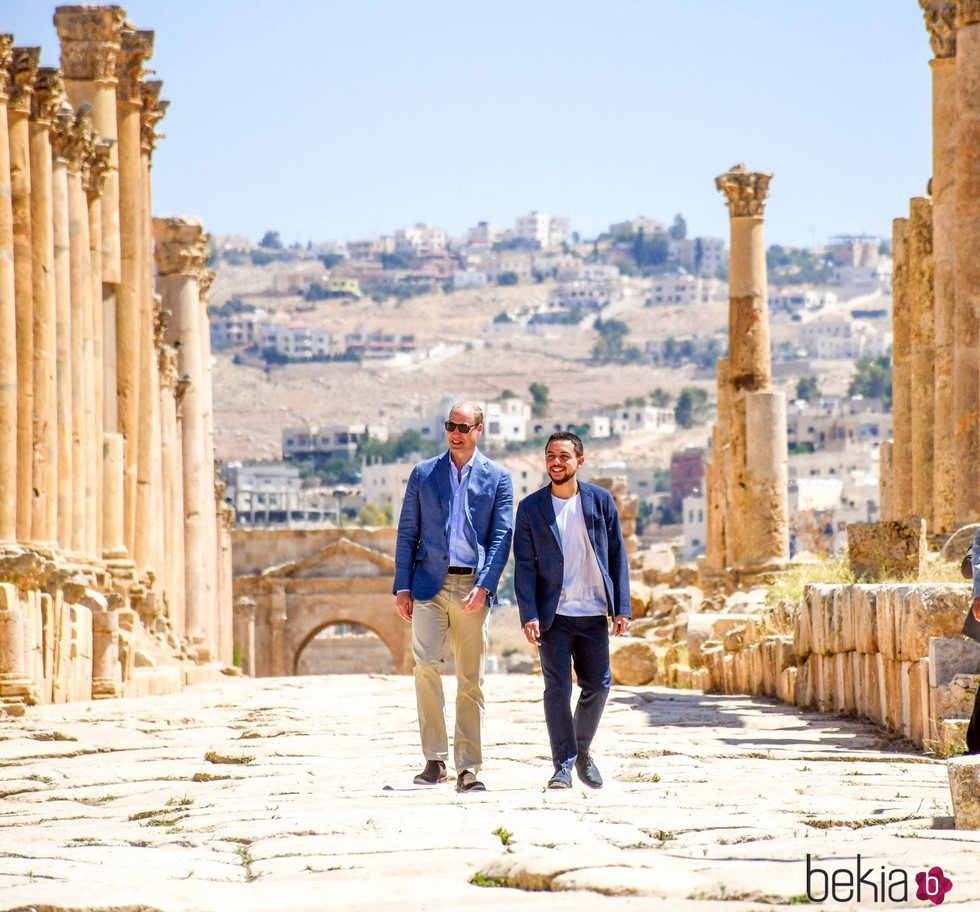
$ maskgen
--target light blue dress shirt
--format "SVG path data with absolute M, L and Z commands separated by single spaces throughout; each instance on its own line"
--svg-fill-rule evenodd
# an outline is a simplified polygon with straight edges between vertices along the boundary
M 450 514 L 449 547 L 449 566 L 462 566 L 476 568 L 478 562 L 475 531 L 470 523 L 467 510 L 467 489 L 476 451 L 459 473 L 450 457 L 449 466 L 452 495 Z

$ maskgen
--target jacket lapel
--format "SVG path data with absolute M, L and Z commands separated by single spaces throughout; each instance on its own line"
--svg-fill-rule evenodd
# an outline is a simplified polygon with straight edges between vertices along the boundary
M 594 552 L 597 553 L 596 548 L 595 532 L 596 518 L 596 507 L 594 495 L 590 487 L 586 484 L 580 482 L 579 489 L 583 514 L 588 536 Z
M 452 489 L 449 474 L 450 468 L 449 464 L 450 458 L 448 451 L 439 459 L 434 468 L 434 479 L 438 495 L 438 501 L 444 512 L 443 518 L 444 522 L 444 527 L 448 530 L 450 522 L 452 499 Z
M 549 527 L 555 539 L 560 551 L 561 551 L 561 541 L 551 497 L 551 491 L 550 486 L 542 490 L 539 499 L 539 508 L 546 523 Z

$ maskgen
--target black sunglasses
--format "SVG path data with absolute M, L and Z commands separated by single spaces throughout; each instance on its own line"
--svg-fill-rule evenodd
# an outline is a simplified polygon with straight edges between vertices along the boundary
M 466 434 L 479 425 L 471 425 L 463 423 L 455 423 L 448 420 L 444 422 L 445 431 L 450 432 L 457 430 L 462 434 Z

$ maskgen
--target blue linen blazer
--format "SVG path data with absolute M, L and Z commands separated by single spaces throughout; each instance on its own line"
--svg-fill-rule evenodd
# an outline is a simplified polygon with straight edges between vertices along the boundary
M 524 498 L 518 507 L 514 540 L 515 570 L 515 590 L 522 624 L 537 619 L 543 632 L 549 629 L 555 617 L 563 582 L 563 555 L 549 484 Z M 603 578 L 609 615 L 631 617 L 628 561 L 617 510 L 612 495 L 605 489 L 579 481 L 582 509 L 588 534 Z
M 426 600 L 434 597 L 443 586 L 449 564 L 449 534 L 452 493 L 450 477 L 450 458 L 448 450 L 443 454 L 416 465 L 409 478 L 397 529 L 393 593 L 408 589 L 414 599 Z M 501 574 L 509 558 L 513 529 L 513 489 L 511 473 L 476 450 L 467 487 L 467 519 L 475 534 L 478 558 L 476 584 L 489 590 L 488 603 L 492 605 Z

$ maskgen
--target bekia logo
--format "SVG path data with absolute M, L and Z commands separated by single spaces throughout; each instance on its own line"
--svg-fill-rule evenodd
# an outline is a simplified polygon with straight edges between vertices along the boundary
M 909 895 L 909 877 L 905 870 L 881 865 L 877 867 L 863 865 L 861 855 L 856 855 L 854 867 L 822 868 L 812 862 L 811 855 L 806 855 L 806 896 L 811 903 L 821 903 L 830 900 L 837 902 L 907 902 Z M 915 874 L 916 898 L 937 905 L 943 903 L 945 895 L 953 889 L 952 881 L 945 875 L 941 867 L 934 866 L 925 871 Z

